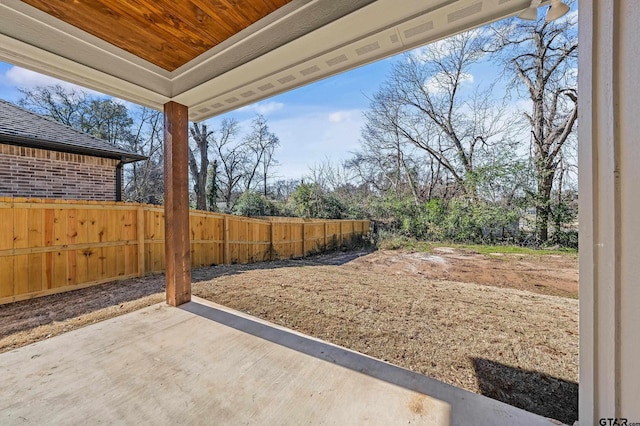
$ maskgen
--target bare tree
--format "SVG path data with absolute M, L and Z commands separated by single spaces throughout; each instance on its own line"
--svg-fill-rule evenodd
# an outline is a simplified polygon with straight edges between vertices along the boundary
M 339 191 L 346 186 L 351 185 L 353 181 L 353 173 L 351 169 L 345 165 L 333 162 L 330 157 L 326 157 L 323 161 L 314 163 L 313 165 L 309 166 L 309 170 L 304 179 L 307 183 L 315 185 L 329 192 L 334 192 Z
M 347 161 L 345 165 L 348 169 L 353 170 L 362 182 L 372 186 L 380 193 L 393 192 L 396 197 L 401 197 L 408 190 L 417 206 L 419 202 L 418 187 L 418 164 L 422 159 L 419 153 L 415 152 L 415 147 L 407 141 L 398 128 L 393 126 L 389 127 L 387 120 L 379 120 L 379 115 L 387 116 L 394 115 L 391 122 L 398 122 L 398 116 L 401 105 L 394 103 L 375 105 L 373 109 L 364 115 L 368 119 L 362 131 L 361 149 L 355 153 L 353 158 Z
M 209 138 L 215 133 L 212 131 L 208 131 L 206 124 L 193 123 L 190 130 L 194 147 L 189 146 L 189 167 L 194 183 L 194 190 L 196 197 L 196 209 L 201 210 L 207 210 L 207 196 L 206 192 L 207 180 L 207 176 L 209 169 Z M 197 161 L 194 151 L 196 151 L 198 156 L 199 161 Z
M 24 107 L 81 131 L 90 134 L 106 141 L 119 147 L 130 135 L 130 127 L 134 124 L 125 105 L 112 98 L 102 98 L 90 95 L 86 92 L 72 89 L 67 89 L 59 85 L 37 87 L 33 89 L 19 89 L 22 96 L 18 103 Z
M 293 194 L 300 183 L 300 179 L 279 179 L 273 183 L 272 189 L 272 193 L 275 200 L 283 202 L 287 201 L 292 194 Z
M 84 121 L 84 114 L 85 106 L 88 100 L 88 94 L 83 91 L 65 89 L 62 85 L 57 84 L 49 86 L 41 86 L 31 89 L 19 88 L 18 91 L 23 95 L 17 103 L 21 106 L 42 115 L 47 116 L 61 123 L 80 130 L 82 127 L 81 123 Z
M 208 179 L 209 181 L 207 187 L 207 195 L 208 207 L 209 211 L 218 211 L 217 203 L 218 193 L 218 161 L 216 158 L 212 163 L 210 167 Z
M 147 156 L 148 160 L 134 162 L 125 166 L 125 173 L 126 183 L 124 189 L 124 198 L 128 201 L 141 202 L 155 204 L 161 204 L 164 196 L 163 147 L 163 121 L 162 112 L 142 107 L 133 111 L 133 117 L 134 126 L 130 136 L 126 141 L 125 149 Z
M 537 189 L 535 200 L 537 237 L 543 242 L 548 240 L 548 226 L 551 210 L 551 195 L 556 174 L 562 165 L 562 149 L 573 133 L 577 118 L 577 98 L 576 75 L 578 46 L 575 15 L 570 14 L 566 17 L 552 22 L 546 22 L 542 19 L 532 23 L 519 22 L 516 26 L 511 22 L 495 27 L 495 43 L 491 50 L 499 54 L 500 61 L 504 62 L 506 71 L 510 73 L 515 88 L 524 88 L 531 103 L 531 111 L 523 114 L 530 129 L 531 139 L 534 149 L 534 164 L 536 173 Z
M 275 150 L 280 144 L 278 137 L 270 131 L 265 118 L 261 115 L 257 115 L 252 124 L 252 131 L 244 138 L 244 147 L 246 150 L 247 164 L 247 168 L 245 176 L 245 190 L 253 189 L 258 177 L 262 188 L 263 196 L 267 196 L 269 172 L 272 167 L 277 164 L 273 156 Z
M 227 210 L 231 209 L 235 200 L 241 192 L 240 183 L 243 178 L 246 167 L 246 156 L 243 145 L 244 144 L 234 141 L 239 129 L 238 122 L 233 119 L 226 119 L 222 121 L 217 137 L 212 137 L 212 146 L 218 161 L 217 166 L 217 185 L 221 198 L 226 204 Z
M 100 138 L 112 144 L 136 153 L 148 156 L 147 160 L 125 165 L 124 170 L 125 183 L 123 193 L 125 200 L 152 203 L 162 203 L 164 188 L 163 173 L 163 121 L 161 112 L 142 107 L 129 110 L 125 105 L 114 99 L 95 96 L 83 91 L 67 89 L 60 85 L 54 85 L 19 90 L 22 94 L 19 104 L 24 107 L 76 129 Z
M 425 153 L 436 167 L 432 167 L 432 185 L 440 180 L 445 182 L 451 178 L 458 189 L 472 198 L 477 197 L 477 184 L 476 167 L 483 158 L 483 151 L 495 144 L 508 142 L 505 138 L 506 121 L 504 117 L 504 107 L 491 99 L 491 89 L 470 91 L 462 86 L 474 79 L 469 69 L 485 55 L 483 48 L 486 41 L 481 32 L 473 30 L 430 45 L 407 55 L 395 65 L 389 77 L 372 99 L 369 111 L 365 114 L 366 126 L 363 135 L 364 142 L 382 147 L 392 154 L 395 180 L 403 176 L 412 192 L 414 199 L 418 199 L 417 184 L 405 155 L 403 145 L 409 144 Z

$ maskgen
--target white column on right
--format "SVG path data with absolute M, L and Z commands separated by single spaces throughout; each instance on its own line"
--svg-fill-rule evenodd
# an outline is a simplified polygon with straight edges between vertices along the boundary
M 598 424 L 600 418 L 627 418 L 629 422 L 640 422 L 640 0 L 579 0 L 579 127 L 580 279 L 580 362 L 579 425 Z

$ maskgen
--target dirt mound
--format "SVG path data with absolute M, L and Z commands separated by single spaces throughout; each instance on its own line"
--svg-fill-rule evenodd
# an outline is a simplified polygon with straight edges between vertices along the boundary
M 432 279 L 474 283 L 478 284 L 527 290 L 535 293 L 577 298 L 578 294 L 578 256 L 564 255 L 532 255 L 495 253 L 487 256 L 468 250 L 445 247 L 436 247 L 429 253 L 381 250 L 357 259 L 349 263 L 349 267 L 400 275 L 407 274 Z

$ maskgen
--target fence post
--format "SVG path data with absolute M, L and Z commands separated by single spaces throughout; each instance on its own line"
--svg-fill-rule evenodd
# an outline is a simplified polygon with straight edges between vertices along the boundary
M 327 237 L 328 226 L 327 222 L 324 222 L 324 250 L 325 252 L 328 248 L 328 244 Z
M 344 243 L 343 234 L 343 221 L 340 221 L 340 247 L 342 247 Z
M 303 221 L 302 226 L 302 257 L 305 257 L 306 255 L 306 239 L 305 224 Z
M 271 260 L 275 260 L 275 242 L 274 244 L 275 238 L 275 231 L 274 224 L 273 220 L 270 224 L 270 253 L 271 251 L 270 258 Z
M 144 208 L 141 206 L 137 206 L 137 241 L 138 248 L 137 252 L 138 262 L 138 277 L 143 277 L 145 273 L 145 233 L 144 212 Z
M 352 232 L 351 233 L 350 244 L 353 245 L 356 234 L 355 227 L 355 220 L 351 220 L 351 228 Z
M 229 237 L 229 224 L 228 217 L 225 215 L 223 223 L 223 264 L 230 264 L 231 262 L 230 256 Z

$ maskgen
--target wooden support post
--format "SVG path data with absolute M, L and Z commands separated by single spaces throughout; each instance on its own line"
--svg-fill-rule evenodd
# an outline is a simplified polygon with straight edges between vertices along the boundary
M 230 252 L 229 233 L 229 221 L 226 215 L 223 222 L 223 264 L 231 264 Z
M 188 107 L 174 102 L 170 102 L 164 105 L 165 142 L 164 153 L 165 198 L 164 202 L 165 212 L 165 245 L 166 267 L 166 299 L 168 304 L 172 306 L 178 306 L 191 300 L 191 265 L 189 227 L 188 147 Z
M 305 257 L 306 255 L 306 239 L 305 224 L 303 221 L 302 226 L 302 256 Z
M 340 221 L 340 240 L 339 238 L 340 243 L 340 247 L 341 249 L 344 243 L 343 230 L 343 221 Z
M 270 222 L 270 258 L 271 260 L 275 260 L 275 254 L 276 256 L 275 249 L 275 226 L 274 222 Z
M 143 277 L 145 273 L 145 233 L 144 212 L 144 208 L 140 205 L 137 209 L 137 234 L 138 248 L 137 252 L 138 264 L 138 277 Z

